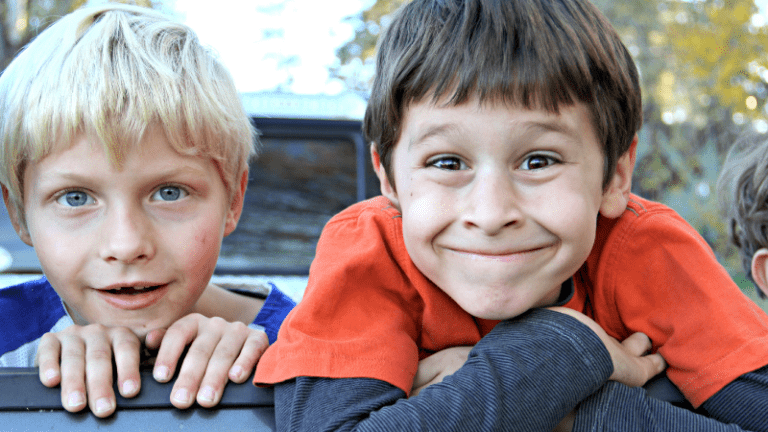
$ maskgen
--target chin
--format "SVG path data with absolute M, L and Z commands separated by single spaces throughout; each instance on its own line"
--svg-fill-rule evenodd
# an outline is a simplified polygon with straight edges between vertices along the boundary
M 500 308 L 497 303 L 482 305 L 475 304 L 468 308 L 463 306 L 461 307 L 473 316 L 477 318 L 491 320 L 505 320 L 513 318 L 526 312 L 530 307 L 525 308 L 520 306 L 512 307 Z

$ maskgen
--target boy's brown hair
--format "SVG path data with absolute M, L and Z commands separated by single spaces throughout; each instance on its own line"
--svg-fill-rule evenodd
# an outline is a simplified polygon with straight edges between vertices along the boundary
M 753 256 L 760 248 L 768 248 L 768 136 L 752 131 L 745 131 L 739 137 L 729 151 L 721 171 L 717 186 L 719 200 L 726 217 L 731 242 L 738 248 L 746 274 L 751 278 L 751 265 Z M 758 291 L 763 296 L 762 292 Z
M 367 141 L 374 143 L 388 177 L 393 180 L 391 156 L 406 110 L 410 104 L 429 96 L 434 102 L 447 97 L 450 104 L 458 105 L 476 96 L 483 102 L 500 102 L 532 109 L 543 109 L 556 113 L 560 104 L 584 103 L 590 110 L 596 135 L 600 141 L 605 159 L 603 185 L 607 185 L 615 169 L 616 162 L 629 148 L 642 123 L 641 95 L 637 70 L 631 56 L 606 18 L 588 0 L 414 0 L 401 8 L 380 41 L 377 58 L 377 71 L 364 120 L 364 131 Z

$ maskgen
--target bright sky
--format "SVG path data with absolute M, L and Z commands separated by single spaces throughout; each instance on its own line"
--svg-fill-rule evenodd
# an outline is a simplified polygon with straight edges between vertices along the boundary
M 344 90 L 342 83 L 329 81 L 328 68 L 336 63 L 335 50 L 354 36 L 354 30 L 351 24 L 344 21 L 345 17 L 356 14 L 366 7 L 372 4 L 373 0 L 163 0 L 164 6 L 174 12 L 197 32 L 202 41 L 215 49 L 232 73 L 239 90 L 243 92 L 274 90 L 278 86 L 287 82 L 288 76 L 292 77 L 292 83 L 283 90 L 301 94 L 336 94 Z M 768 23 L 768 0 L 755 0 L 761 10 L 762 22 Z M 281 37 L 264 38 L 264 30 L 283 31 Z M 297 61 L 288 67 L 280 67 L 280 60 L 297 56 Z
M 202 41 L 216 50 L 221 60 L 231 71 L 239 90 L 244 92 L 272 90 L 286 82 L 290 75 L 294 80 L 286 90 L 301 94 L 336 94 L 343 90 L 341 83 L 328 81 L 328 68 L 336 63 L 335 50 L 354 36 L 354 30 L 351 24 L 343 21 L 345 17 L 356 14 L 373 0 L 184 0 L 165 0 L 164 4 L 178 13 L 180 18 L 195 30 Z M 280 60 L 296 56 L 296 62 L 287 68 L 280 66 Z M 263 33 L 270 30 L 283 31 L 281 37 L 265 38 Z

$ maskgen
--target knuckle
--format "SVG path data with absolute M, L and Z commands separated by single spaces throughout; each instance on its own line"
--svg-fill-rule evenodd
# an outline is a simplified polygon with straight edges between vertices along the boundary
M 57 344 L 60 340 L 60 336 L 56 333 L 52 333 L 48 332 L 50 333 L 45 333 L 41 338 L 41 347 L 42 345 L 46 345 Z
M 200 358 L 205 357 L 209 357 L 211 352 L 210 350 L 204 347 L 199 344 L 192 344 L 189 348 L 187 353 L 187 357 L 191 356 Z
M 86 356 L 89 361 L 98 361 L 100 360 L 111 361 L 112 357 L 112 351 L 105 347 L 96 347 L 88 350 Z
M 82 327 L 82 332 L 87 335 L 95 335 L 104 334 L 108 331 L 107 327 L 99 323 L 91 324 L 86 326 Z
M 265 346 L 265 347 L 269 345 L 269 339 L 265 331 L 257 330 L 256 333 L 256 339 L 257 337 L 259 343 Z
M 234 358 L 239 354 L 241 350 L 233 345 L 227 344 L 223 344 L 218 347 L 214 353 L 217 356 L 221 358 Z
M 134 351 L 138 352 L 141 346 L 141 345 L 138 339 L 134 337 L 132 338 L 123 338 L 119 339 L 114 343 L 114 347 L 116 351 Z

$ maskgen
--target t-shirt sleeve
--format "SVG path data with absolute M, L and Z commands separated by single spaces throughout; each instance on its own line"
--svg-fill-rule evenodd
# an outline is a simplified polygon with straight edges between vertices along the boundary
M 295 307 L 296 303 L 271 283 L 271 289 L 263 305 L 252 324 L 263 328 L 268 337 L 270 345 L 275 342 L 279 328 L 289 312 Z
M 603 325 L 608 333 L 620 340 L 635 332 L 643 332 L 651 338 L 654 347 L 667 361 L 669 378 L 695 407 L 740 375 L 768 364 L 768 316 L 741 292 L 721 265 L 704 239 L 680 217 L 669 211 L 651 211 L 638 217 L 631 217 L 628 225 L 615 230 L 605 250 L 595 277 L 594 312 L 597 321 Z
M 288 316 L 280 329 L 276 343 L 271 346 L 260 360 L 254 382 L 258 384 L 272 384 L 300 376 L 336 378 L 361 377 L 381 380 L 409 392 L 418 364 L 419 355 L 417 343 L 420 310 L 422 303 L 417 292 L 408 289 L 408 275 L 398 264 L 399 252 L 388 246 L 387 240 L 395 235 L 387 224 L 378 221 L 367 213 L 350 216 L 342 212 L 327 224 L 320 237 L 304 297 Z

